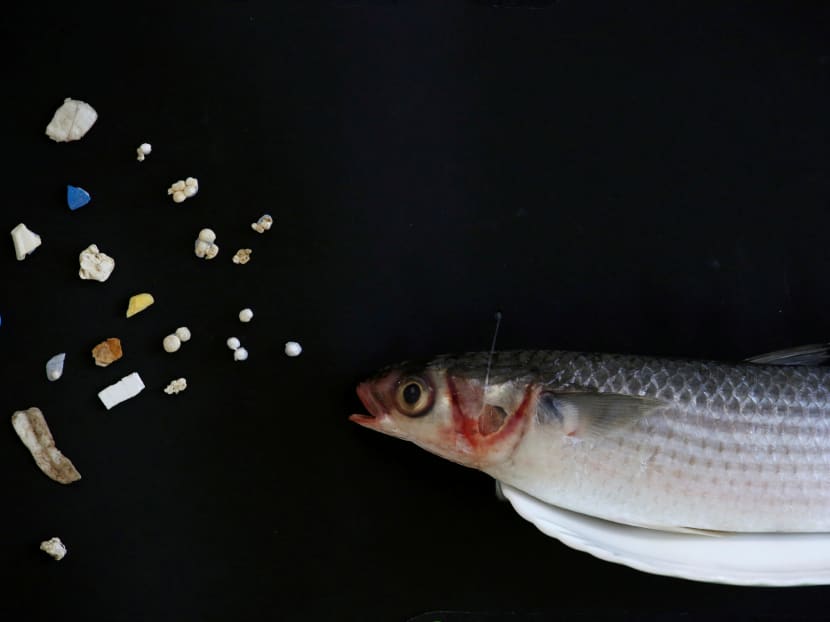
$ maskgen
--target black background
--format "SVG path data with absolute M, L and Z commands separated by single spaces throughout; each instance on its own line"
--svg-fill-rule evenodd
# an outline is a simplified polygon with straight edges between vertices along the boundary
M 416 2 L 207 3 L 197 8 L 114 3 L 108 8 L 16 4 L 2 18 L 2 230 L 24 221 L 44 242 L 26 261 L 16 262 L 9 237 L 0 258 L 0 414 L 37 405 L 84 479 L 64 487 L 41 475 L 9 424 L 0 435 L 2 619 L 114 620 L 300 620 L 783 619 L 823 618 L 829 593 L 823 588 L 753 589 L 699 584 L 644 574 L 594 559 L 547 538 L 495 498 L 491 479 L 347 422 L 360 407 L 353 386 L 380 366 L 402 359 L 489 348 L 495 310 L 504 311 L 499 348 L 561 348 L 736 359 L 769 350 L 827 339 L 830 291 L 828 136 L 830 104 L 830 14 L 817 3 L 537 2 L 539 9 L 427 0 Z M 100 119 L 82 141 L 56 145 L 43 130 L 65 96 L 89 101 Z M 92 242 L 116 259 L 116 270 L 107 283 L 79 280 L 77 254 Z M 148 386 L 142 394 L 107 413 L 96 391 L 135 370 Z M 122 338 L 126 357 L 105 369 L 94 366 L 89 349 L 111 335 Z M 221 254 L 210 263 L 193 256 L 193 240 L 205 225 L 215 229 Z M 192 174 L 201 182 L 199 195 L 178 206 L 165 194 L 169 184 Z M 194 335 L 176 355 L 163 353 L 161 339 L 182 324 Z M 68 182 L 91 191 L 92 203 L 71 213 L 63 198 Z M 125 320 L 127 298 L 143 290 L 157 297 L 154 307 Z M 61 536 L 70 554 L 58 564 L 37 549 L 41 539 Z M 57 383 L 46 382 L 43 363 L 64 350 L 67 370 Z M 224 341 L 233 334 L 251 352 L 248 362 L 235 363 Z M 259 236 L 248 225 L 266 211 L 277 219 L 271 231 Z M 187 392 L 167 397 L 161 388 L 178 376 L 188 377 Z M 300 340 L 306 351 L 295 360 L 281 353 L 286 339 Z M 229 261 L 240 246 L 255 250 L 245 267 Z M 154 152 L 138 164 L 134 148 L 148 140 Z M 247 305 L 256 313 L 248 326 L 235 317 Z

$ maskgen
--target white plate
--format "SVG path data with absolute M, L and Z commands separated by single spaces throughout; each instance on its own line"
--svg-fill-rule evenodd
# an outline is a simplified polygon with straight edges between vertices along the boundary
M 504 495 L 518 513 L 546 534 L 575 549 L 589 553 L 604 560 L 625 565 L 644 572 L 699 581 L 750 586 L 786 586 L 830 584 L 830 534 L 733 534 L 714 536 L 670 533 L 623 525 L 583 515 L 547 504 L 519 490 L 502 483 L 501 488 Z

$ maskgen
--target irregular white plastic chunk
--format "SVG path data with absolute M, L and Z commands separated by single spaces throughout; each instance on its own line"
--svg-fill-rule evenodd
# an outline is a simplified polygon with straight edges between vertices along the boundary
M 179 350 L 181 346 L 181 341 L 179 337 L 175 334 L 171 334 L 166 336 L 163 340 L 163 347 L 165 351 L 169 353 L 173 353 Z
M 187 384 L 186 379 L 182 377 L 174 380 L 170 382 L 164 390 L 165 393 L 169 395 L 172 394 L 177 394 L 187 388 Z
M 81 279 L 87 280 L 92 279 L 102 282 L 106 281 L 114 270 L 115 262 L 113 258 L 100 251 L 95 244 L 92 244 L 81 252 L 79 257 L 80 265 L 79 275 Z
M 245 323 L 250 322 L 253 317 L 253 311 L 249 308 L 245 308 L 239 312 L 239 320 Z
M 142 143 L 137 149 L 137 160 L 140 162 L 145 160 L 146 155 L 150 154 L 152 150 L 152 146 L 148 143 Z
M 232 259 L 233 263 L 238 264 L 245 264 L 249 262 L 252 253 L 252 249 L 247 248 L 243 248 L 238 250 Z
M 192 177 L 188 177 L 185 181 L 185 185 L 184 192 L 186 198 L 189 198 L 195 195 L 198 191 L 198 180 Z
M 98 116 L 96 111 L 86 102 L 66 98 L 63 103 L 56 111 L 51 121 L 46 128 L 46 134 L 53 140 L 57 142 L 66 142 L 80 139 L 86 134 L 96 121 Z
M 16 432 L 24 444 L 30 451 L 37 465 L 43 473 L 55 481 L 66 484 L 79 480 L 81 476 L 70 460 L 57 449 L 53 438 L 42 412 L 36 406 L 23 411 L 16 411 L 12 417 L 12 424 Z
M 180 180 L 174 183 L 168 188 L 167 193 L 168 195 L 172 195 L 174 202 L 180 203 L 193 196 L 198 192 L 198 179 L 189 176 L 186 180 Z
M 11 230 L 11 234 L 16 254 L 17 260 L 24 260 L 28 254 L 32 253 L 35 249 L 41 245 L 41 239 L 39 235 L 29 230 L 24 223 L 20 223 Z
M 176 329 L 175 336 L 183 343 L 189 341 L 191 338 L 191 332 L 188 328 L 183 326 Z
M 60 561 L 66 555 L 67 551 L 66 547 L 58 537 L 54 537 L 45 541 L 40 544 L 40 550 L 44 551 L 56 560 Z
M 243 361 L 247 360 L 248 356 L 247 350 L 243 347 L 239 347 L 234 350 L 234 361 Z
M 232 350 L 237 350 L 240 346 L 240 340 L 234 337 L 230 337 L 226 342 L 228 347 Z
M 46 364 L 46 375 L 49 381 L 57 381 L 62 375 L 65 358 L 65 353 L 60 353 L 50 358 Z
M 209 259 L 215 258 L 219 251 L 219 247 L 215 243 L 216 235 L 213 230 L 206 228 L 200 231 L 194 246 L 194 251 L 197 257 Z
M 270 229 L 273 223 L 273 218 L 269 214 L 265 214 L 257 220 L 257 222 L 251 224 L 251 228 L 255 231 L 259 233 L 263 233 L 265 231 Z
M 295 357 L 300 355 L 302 351 L 301 345 L 297 342 L 293 341 L 290 341 L 285 343 L 285 354 L 290 357 Z
M 145 387 L 143 382 L 137 372 L 133 372 L 119 381 L 107 387 L 98 393 L 99 398 L 108 410 L 122 402 L 139 394 Z

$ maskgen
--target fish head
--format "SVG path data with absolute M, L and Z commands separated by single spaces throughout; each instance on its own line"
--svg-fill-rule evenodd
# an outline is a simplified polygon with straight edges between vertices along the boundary
M 526 430 L 527 414 L 539 391 L 530 384 L 514 381 L 487 384 L 484 373 L 458 373 L 439 364 L 416 368 L 406 365 L 384 371 L 373 378 L 359 384 L 356 391 L 369 414 L 354 414 L 349 419 L 367 428 L 414 443 L 430 452 L 457 463 L 484 470 L 506 460 Z

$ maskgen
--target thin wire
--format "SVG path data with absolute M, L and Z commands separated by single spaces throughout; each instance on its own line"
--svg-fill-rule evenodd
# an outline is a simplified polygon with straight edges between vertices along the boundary
M 489 383 L 489 378 L 492 359 L 494 354 L 496 341 L 502 317 L 502 313 L 498 310 L 495 315 L 496 324 L 491 344 L 491 346 L 488 358 L 484 387 L 485 393 Z

